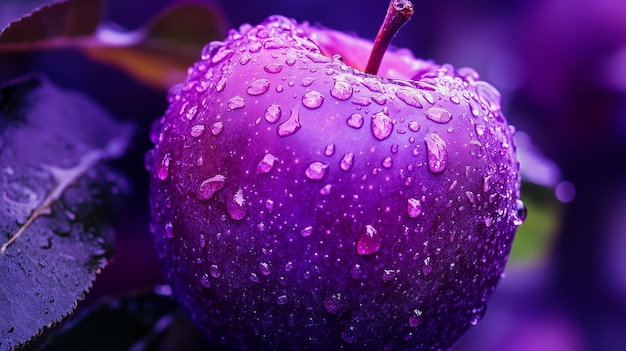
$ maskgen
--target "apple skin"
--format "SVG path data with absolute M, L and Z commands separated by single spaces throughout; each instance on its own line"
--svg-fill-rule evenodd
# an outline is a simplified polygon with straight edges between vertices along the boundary
M 332 56 L 333 45 L 343 48 L 345 59 L 359 69 L 367 58 L 347 56 L 360 51 L 367 42 L 327 29 L 314 27 L 274 15 L 258 26 L 243 25 L 223 42 L 208 43 L 201 60 L 190 68 L 187 80 L 169 91 L 169 109 L 155 124 L 151 135 L 156 147 L 145 156 L 151 175 L 151 229 L 167 280 L 178 300 L 213 343 L 237 350 L 447 350 L 472 325 L 478 322 L 504 269 L 516 228 L 522 221 L 519 168 L 512 138 L 513 131 L 501 113 L 499 93 L 469 69 L 456 71 L 451 67 L 418 60 L 406 51 L 388 52 L 386 61 L 379 76 L 368 75 Z M 319 38 L 319 46 L 309 38 Z

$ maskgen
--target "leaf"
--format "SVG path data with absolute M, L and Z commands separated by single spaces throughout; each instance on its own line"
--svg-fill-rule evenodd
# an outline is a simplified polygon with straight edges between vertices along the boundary
M 154 87 L 165 90 L 185 79 L 187 68 L 199 59 L 202 48 L 209 42 L 225 37 L 227 27 L 222 14 L 216 5 L 195 3 L 179 4 L 164 11 L 140 29 L 135 31 L 125 31 L 112 25 L 101 23 L 101 0 L 94 4 L 88 1 L 74 0 L 68 0 L 42 7 L 12 23 L 0 33 L 0 52 L 61 48 L 77 48 L 93 59 L 119 67 L 137 79 Z
M 161 286 L 152 291 L 123 297 L 96 305 L 53 332 L 41 349 L 45 351 L 66 350 L 120 350 L 143 351 L 151 350 L 168 351 L 185 350 L 189 351 L 214 350 L 219 349 L 210 345 L 202 333 L 195 327 L 170 296 L 171 292 L 167 286 Z
M 107 204 L 124 186 L 122 179 L 103 165 L 101 161 L 121 156 L 131 136 L 132 128 L 128 125 L 115 121 L 101 108 L 84 96 L 60 90 L 44 78 L 30 75 L 0 87 L 0 350 L 12 350 L 28 341 L 44 328 L 55 324 L 69 314 L 91 286 L 97 273 L 105 266 L 113 251 L 113 233 L 106 221 Z

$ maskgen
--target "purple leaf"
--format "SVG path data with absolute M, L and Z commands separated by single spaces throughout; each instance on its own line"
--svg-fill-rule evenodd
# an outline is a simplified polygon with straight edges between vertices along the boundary
M 114 195 L 125 190 L 124 180 L 101 163 L 105 160 L 118 157 L 124 152 L 132 132 L 131 126 L 113 120 L 104 110 L 82 95 L 61 90 L 40 76 L 30 76 L 9 83 L 0 88 L 0 307 L 0 350 L 12 350 L 28 341 L 44 328 L 55 324 L 71 313 L 77 303 L 91 286 L 96 274 L 105 266 L 113 251 L 113 233 L 106 221 L 106 210 Z

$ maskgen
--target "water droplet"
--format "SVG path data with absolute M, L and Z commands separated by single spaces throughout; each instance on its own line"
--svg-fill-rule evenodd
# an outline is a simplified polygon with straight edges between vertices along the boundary
M 425 92 L 423 92 L 422 95 L 427 102 L 432 105 L 433 104 L 435 103 L 434 97 L 429 93 Z
M 231 198 L 227 199 L 226 205 L 228 214 L 232 219 L 237 220 L 241 220 L 246 216 L 247 212 L 247 207 L 246 202 L 244 198 L 242 189 L 239 189 Z
M 250 280 L 255 283 L 259 283 L 260 280 L 259 279 L 257 274 L 253 272 L 250 275 Z
M 234 51 L 230 49 L 219 50 L 212 58 L 211 61 L 214 64 L 216 64 L 231 56 L 232 56 Z
M 486 312 L 486 304 L 484 304 L 476 308 L 472 309 L 471 314 L 472 312 L 472 316 L 470 318 L 470 324 L 474 326 L 476 326 L 484 316 Z
M 251 61 L 252 57 L 250 54 L 246 53 L 242 55 L 239 61 L 239 62 L 241 65 L 245 65 Z
M 174 238 L 174 232 L 173 225 L 171 222 L 167 222 L 165 225 L 165 237 L 168 238 Z
M 289 66 L 293 66 L 296 62 L 296 58 L 292 56 L 288 57 L 285 61 L 285 63 Z
M 333 86 L 330 91 L 331 96 L 339 100 L 343 101 L 347 100 L 351 97 L 353 93 L 353 89 L 351 85 L 348 83 L 344 81 L 338 81 L 336 80 Z
M 208 274 L 206 273 L 200 277 L 200 281 L 201 285 L 205 288 L 209 288 L 211 285 L 210 279 Z
M 203 134 L 205 130 L 205 126 L 203 125 L 196 125 L 191 128 L 191 136 L 197 138 L 203 135 Z
M 382 167 L 386 168 L 387 169 L 391 168 L 393 164 L 393 161 L 391 157 L 387 157 L 383 159 L 381 163 Z
M 475 197 L 473 192 L 471 191 L 466 191 L 465 194 L 468 199 L 471 202 L 469 203 L 474 203 L 475 201 Z
M 325 195 L 329 195 L 331 192 L 332 188 L 332 184 L 328 184 L 326 185 L 320 189 L 320 194 Z
M 259 269 L 262 275 L 267 276 L 271 274 L 271 269 L 269 264 L 265 262 L 261 262 L 259 265 Z
M 408 125 L 410 131 L 411 130 L 413 132 L 418 132 L 420 128 L 420 126 L 418 122 L 416 121 L 410 121 Z
M 394 126 L 392 121 L 390 117 L 384 112 L 380 112 L 372 116 L 371 123 L 371 128 L 373 136 L 378 140 L 381 141 L 389 137 L 393 130 Z
M 391 147 L 391 151 L 394 155 L 395 154 L 398 152 L 398 144 L 393 144 Z
M 169 173 L 169 169 L 171 158 L 170 154 L 166 153 L 163 158 L 160 164 L 157 168 L 157 176 L 160 180 L 165 181 L 168 177 Z
M 287 296 L 285 295 L 281 295 L 277 297 L 277 304 L 282 305 L 286 304 L 288 300 Z
M 527 215 L 527 210 L 525 205 L 523 201 L 517 198 L 516 203 L 516 207 L 517 205 L 516 211 L 514 214 L 513 224 L 517 226 L 522 225 Z
M 364 80 L 362 83 L 366 88 L 372 92 L 374 92 L 378 93 L 382 92 L 382 87 L 379 81 L 377 80 L 373 80 L 369 79 L 371 80 Z
M 413 198 L 409 198 L 407 201 L 407 213 L 410 218 L 415 218 L 421 215 L 422 213 L 422 205 L 420 200 Z
M 250 45 L 249 50 L 251 53 L 255 53 L 261 50 L 262 49 L 262 45 L 258 42 L 254 42 Z
M 311 235 L 313 231 L 313 227 L 312 226 L 308 226 L 303 229 L 302 229 L 300 233 L 302 237 L 307 237 Z
M 304 106 L 310 109 L 315 109 L 320 107 L 323 103 L 324 99 L 322 95 L 319 92 L 315 91 L 311 91 L 307 93 L 302 97 L 302 102 Z
M 243 108 L 244 106 L 245 108 L 245 101 L 242 97 L 237 95 L 229 100 L 228 103 L 228 107 L 229 111 L 230 111 Z
M 211 57 L 217 50 L 225 45 L 225 43 L 221 41 L 213 41 L 211 42 L 210 42 L 204 46 L 201 52 L 201 59 L 203 60 L 207 60 L 211 58 Z
M 432 272 L 433 268 L 431 261 L 431 257 L 428 257 L 424 259 L 422 269 L 422 273 L 426 276 L 430 274 Z
M 328 165 L 318 161 L 313 161 L 315 162 L 310 163 L 306 170 L 305 169 L 305 174 L 308 179 L 315 180 L 319 180 L 323 179 L 326 175 L 328 171 Z
M 343 314 L 349 310 L 349 306 L 343 295 L 340 292 L 330 294 L 326 293 L 324 300 L 324 307 L 327 312 L 334 315 L 339 316 Z
M 357 243 L 357 250 L 358 254 L 363 255 L 370 255 L 376 253 L 380 248 L 382 243 L 382 239 L 378 232 L 374 227 L 370 225 L 366 225 L 360 232 Z
M 420 326 L 423 322 L 423 316 L 422 318 L 423 312 L 421 311 L 416 309 L 411 314 L 409 318 L 409 326 L 413 327 L 414 328 Z
M 364 119 L 362 115 L 358 113 L 353 113 L 347 120 L 347 124 L 351 127 L 357 129 L 361 128 L 362 127 L 364 123 Z
M 221 276 L 221 272 L 218 265 L 214 264 L 212 266 L 211 264 L 210 270 L 209 268 L 210 273 L 213 278 L 218 278 Z
M 326 146 L 324 153 L 325 155 L 330 157 L 330 156 L 334 155 L 335 151 L 335 146 L 334 144 L 330 144 Z
M 340 166 L 342 170 L 347 171 L 349 171 L 352 167 L 353 166 L 354 154 L 351 152 L 344 155 L 340 162 Z
M 302 79 L 300 83 L 302 87 L 309 87 L 315 80 L 314 78 L 310 77 L 306 77 Z
M 423 107 L 421 103 L 419 102 L 418 97 L 416 94 L 410 91 L 401 89 L 401 90 L 396 91 L 396 96 L 405 103 L 410 106 L 418 108 L 422 108 Z
M 276 74 L 281 72 L 284 66 L 281 64 L 269 64 L 265 66 L 264 65 L 264 70 L 268 73 L 272 74 Z
M 292 135 L 300 129 L 301 127 L 299 120 L 299 116 L 298 105 L 291 108 L 291 114 L 288 120 L 279 125 L 277 129 L 278 135 L 282 137 L 288 136 Z
M 430 107 L 426 112 L 426 117 L 434 122 L 444 124 L 449 122 L 452 118 L 452 116 L 450 112 L 445 109 L 436 107 Z
M 216 122 L 212 125 L 211 132 L 214 136 L 216 136 L 222 133 L 224 128 L 223 124 L 221 121 L 217 121 L 219 122 Z
M 445 141 L 438 136 L 437 134 L 433 133 L 428 133 L 424 138 L 427 147 L 428 161 L 428 165 L 430 170 L 434 173 L 439 173 L 443 171 L 447 166 L 448 158 L 447 150 Z
M 198 111 L 198 109 L 197 105 L 192 105 L 187 111 L 185 115 L 187 119 L 191 121 L 196 115 Z
M 256 174 L 265 174 L 271 172 L 275 166 L 278 160 L 275 156 L 270 153 L 266 153 L 257 166 L 256 170 Z
M 493 219 L 490 217 L 489 216 L 485 216 L 484 219 L 485 226 L 488 228 L 492 225 Z
M 351 344 L 355 342 L 357 337 L 356 332 L 356 328 L 353 326 L 348 326 L 341 331 L 341 336 L 344 342 Z
M 502 99 L 500 94 L 495 87 L 488 83 L 483 81 L 477 81 L 474 85 L 479 98 L 482 102 L 488 106 L 491 112 L 498 112 L 501 108 L 501 103 Z
M 269 90 L 270 85 L 270 81 L 266 79 L 258 79 L 251 82 L 246 91 L 249 95 L 256 96 L 263 94 Z
M 284 270 L 286 271 L 284 272 L 288 272 L 291 271 L 294 267 L 293 262 L 289 261 L 285 264 Z
M 388 269 L 384 269 L 383 272 L 382 277 L 383 281 L 387 281 L 391 280 L 396 276 L 397 272 L 396 270 Z
M 266 121 L 270 123 L 277 123 L 281 116 L 281 109 L 279 105 L 277 104 L 271 104 L 267 109 L 264 115 Z
M 223 91 L 226 85 L 227 79 L 224 77 L 222 77 L 217 83 L 215 88 L 217 92 L 219 92 Z
M 208 200 L 218 191 L 224 188 L 226 180 L 225 176 L 221 175 L 217 175 L 203 181 L 200 185 L 197 194 L 198 199 L 203 200 Z

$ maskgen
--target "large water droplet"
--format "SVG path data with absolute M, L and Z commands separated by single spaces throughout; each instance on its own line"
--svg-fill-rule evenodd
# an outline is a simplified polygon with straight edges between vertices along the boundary
M 264 70 L 268 73 L 272 74 L 276 74 L 281 72 L 284 66 L 282 64 L 278 64 L 274 63 L 275 64 L 269 64 L 265 66 L 264 65 Z
M 415 218 L 421 215 L 422 213 L 422 205 L 420 200 L 413 198 L 409 198 L 407 201 L 407 213 L 410 218 Z
M 171 158 L 170 154 L 166 153 L 163 158 L 156 171 L 157 175 L 157 176 L 160 180 L 165 181 L 168 177 L 169 173 L 169 169 Z
M 300 233 L 302 237 L 307 237 L 311 235 L 313 231 L 313 227 L 312 226 L 308 226 L 303 229 L 302 229 Z
M 382 238 L 378 232 L 374 227 L 370 225 L 366 225 L 360 232 L 357 242 L 357 253 L 361 255 L 370 255 L 376 253 L 380 249 L 382 242 Z
M 212 57 L 211 62 L 214 64 L 216 64 L 233 55 L 234 51 L 230 49 L 223 49 L 225 50 L 220 50 Z
M 362 127 L 364 123 L 364 119 L 362 115 L 358 113 L 354 113 L 348 117 L 347 122 L 348 125 L 353 128 L 358 129 Z
M 410 91 L 401 89 L 401 90 L 396 91 L 396 96 L 405 103 L 410 106 L 418 108 L 422 108 L 423 107 L 421 103 L 419 101 L 417 94 L 414 93 Z
M 228 107 L 229 111 L 230 111 L 243 108 L 244 106 L 245 108 L 245 101 L 242 97 L 237 95 L 229 100 L 228 103 Z
M 311 77 L 306 77 L 302 79 L 300 83 L 302 87 L 308 87 L 314 83 L 315 79 Z
M 275 156 L 270 153 L 266 153 L 257 166 L 256 170 L 256 174 L 265 174 L 271 172 L 275 166 L 278 160 Z
M 452 116 L 450 112 L 445 109 L 436 107 L 430 107 L 426 112 L 426 117 L 434 122 L 444 124 L 449 122 L 452 118 Z
M 525 205 L 523 201 L 517 198 L 516 203 L 516 207 L 517 205 L 516 211 L 514 214 L 513 220 L 513 224 L 517 226 L 522 225 L 527 215 L 527 210 Z
M 267 109 L 264 115 L 266 121 L 270 123 L 277 123 L 281 116 L 281 109 L 279 105 L 277 104 L 271 104 Z
M 291 114 L 288 120 L 280 124 L 277 128 L 278 135 L 282 137 L 288 136 L 292 135 L 300 129 L 301 127 L 299 120 L 299 116 L 298 105 L 291 108 Z
M 246 91 L 249 95 L 256 96 L 263 94 L 269 90 L 270 85 L 270 81 L 266 79 L 258 79 L 251 82 Z
M 196 125 L 191 128 L 191 133 L 190 133 L 192 137 L 197 138 L 203 135 L 203 134 L 205 130 L 205 126 L 203 125 Z
M 382 167 L 386 168 L 387 169 L 391 168 L 393 164 L 393 161 L 391 157 L 387 157 L 383 159 L 381 163 Z
M 302 102 L 304 106 L 310 109 L 315 109 L 320 107 L 323 103 L 324 99 L 322 95 L 319 92 L 315 91 L 311 91 L 307 93 L 302 97 Z
M 216 122 L 212 125 L 211 132 L 214 136 L 220 135 L 223 131 L 224 127 L 222 122 L 221 121 L 217 121 L 219 122 Z
M 319 180 L 323 179 L 326 175 L 328 171 L 328 165 L 318 161 L 313 161 L 315 162 L 310 163 L 306 170 L 305 169 L 305 174 L 308 179 L 315 180 Z
M 428 161 L 428 165 L 430 170 L 434 173 L 440 173 L 446 168 L 448 160 L 447 147 L 445 141 L 439 137 L 436 133 L 428 133 L 424 138 L 427 147 Z
M 204 46 L 201 52 L 201 59 L 203 60 L 207 60 L 211 58 L 211 57 L 217 50 L 225 45 L 225 43 L 221 41 L 213 41 L 211 42 L 210 42 Z
M 488 83 L 483 81 L 477 81 L 474 85 L 477 92 L 480 100 L 489 107 L 490 112 L 498 112 L 501 108 L 501 95 L 495 87 Z
M 208 200 L 218 191 L 224 188 L 226 182 L 226 178 L 222 175 L 217 175 L 203 181 L 200 185 L 197 194 L 198 199 L 203 200 Z
M 344 81 L 335 81 L 334 85 L 333 86 L 330 91 L 331 96 L 332 96 L 337 99 L 343 101 L 347 100 L 351 97 L 353 93 L 353 90 L 352 86 L 348 83 Z
M 331 314 L 339 316 L 343 314 L 348 310 L 349 306 L 343 295 L 338 292 L 333 294 L 328 293 L 325 295 L 324 302 L 324 307 L 327 312 Z
M 352 167 L 353 166 L 354 154 L 351 152 L 344 155 L 340 162 L 340 166 L 342 170 L 347 171 L 349 171 Z
M 247 212 L 247 207 L 246 202 L 244 198 L 242 189 L 239 189 L 233 196 L 227 199 L 226 203 L 227 211 L 230 217 L 235 220 L 241 220 L 246 216 Z
M 394 127 L 393 123 L 391 119 L 388 115 L 383 112 L 377 112 L 371 119 L 371 128 L 373 136 L 378 140 L 381 141 L 389 137 L 392 132 Z

